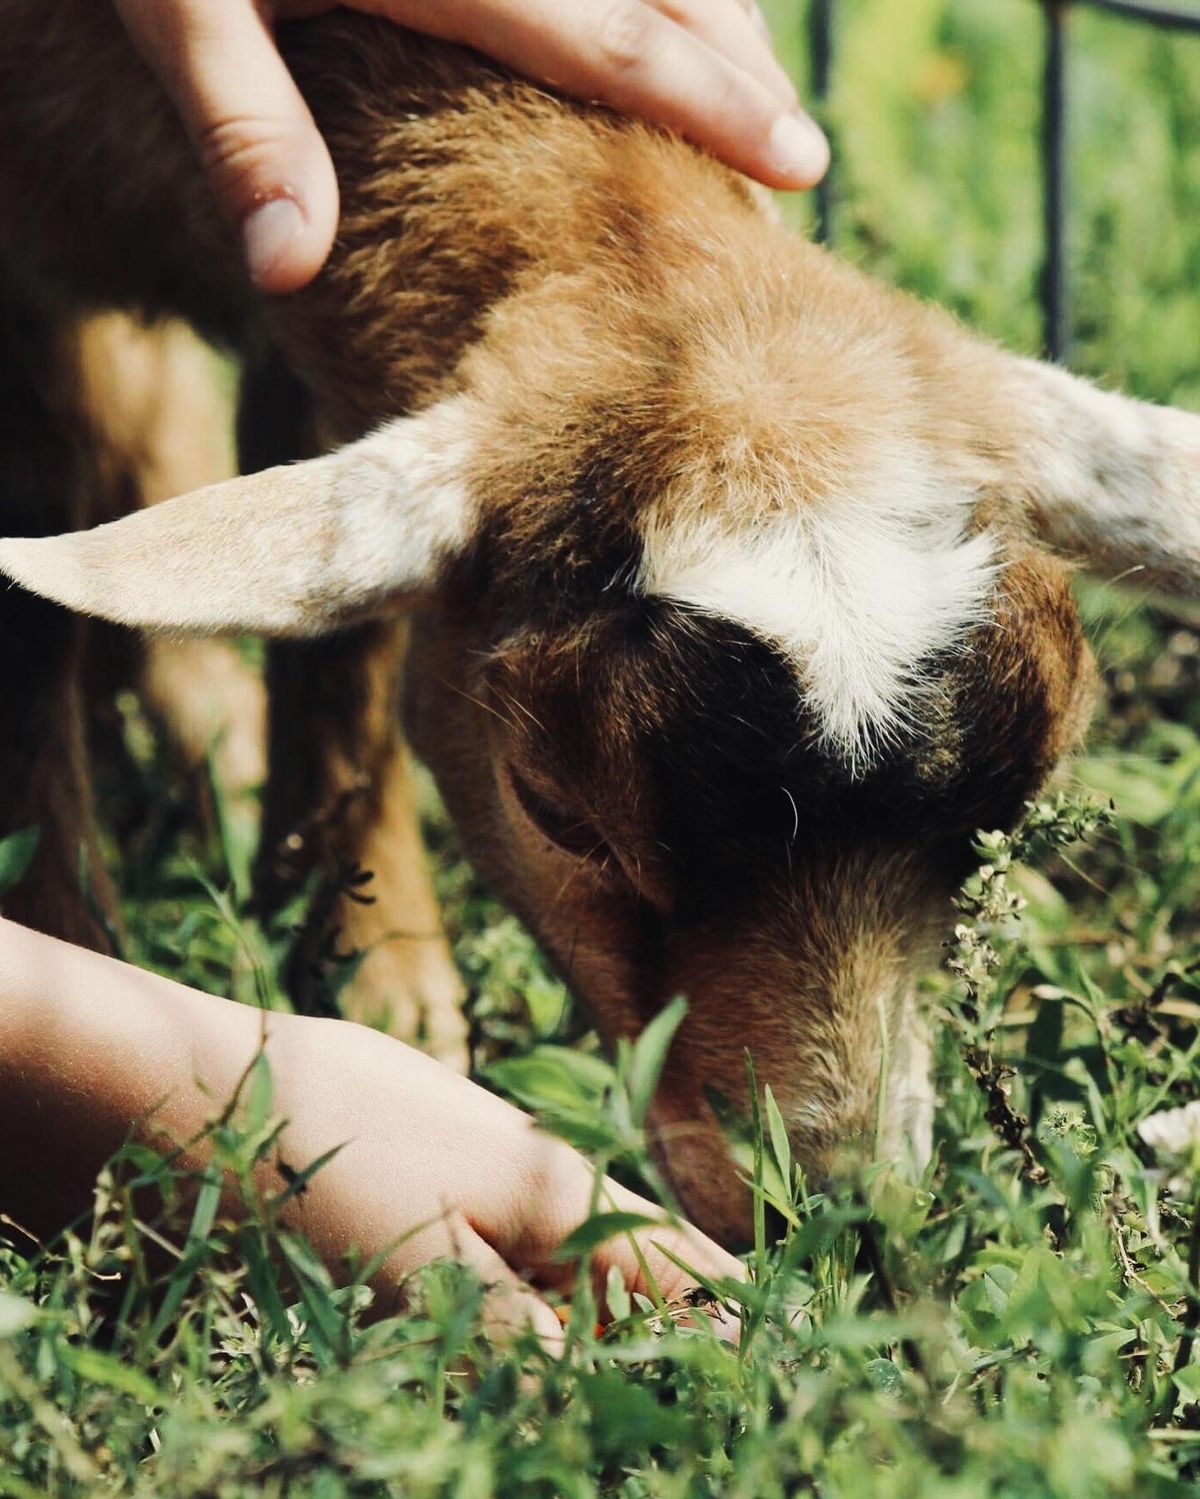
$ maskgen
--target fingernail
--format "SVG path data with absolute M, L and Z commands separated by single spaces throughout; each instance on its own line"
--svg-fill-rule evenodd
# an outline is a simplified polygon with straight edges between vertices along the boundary
M 297 204 L 290 196 L 282 195 L 262 202 L 244 220 L 242 229 L 245 254 L 251 277 L 260 286 L 268 285 L 273 271 L 278 267 L 304 231 L 305 220 Z
M 772 128 L 767 146 L 770 165 L 776 172 L 803 187 L 811 186 L 821 178 L 828 166 L 830 157 L 828 141 L 814 121 L 801 112 L 780 116 Z

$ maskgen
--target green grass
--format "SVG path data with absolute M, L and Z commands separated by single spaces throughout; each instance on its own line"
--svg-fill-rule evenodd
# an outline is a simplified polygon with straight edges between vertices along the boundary
M 1200 983 L 1200 637 L 1185 613 L 1087 584 L 1079 595 L 1103 669 L 1106 699 L 1088 748 L 1020 836 L 986 843 L 943 969 L 926 986 L 939 1020 L 937 1150 L 919 1189 L 876 1171 L 821 1198 L 796 1177 L 768 1106 L 745 1146 L 746 1167 L 787 1228 L 754 1257 L 740 1350 L 685 1330 L 658 1331 L 636 1305 L 599 1341 L 581 1285 L 567 1357 L 550 1363 L 531 1346 L 498 1353 L 477 1338 L 478 1285 L 452 1265 L 431 1268 L 403 1318 L 364 1321 L 365 1291 L 335 1286 L 250 1186 L 250 1164 L 270 1137 L 269 1095 L 263 1078 L 216 1143 L 247 1194 L 250 1216 L 239 1230 L 212 1219 L 211 1193 L 187 1208 L 168 1168 L 133 1151 L 101 1180 L 96 1218 L 41 1255 L 16 1236 L 0 1257 L 0 1494 L 671 1496 L 911 1496 L 915 1499 L 1187 1494 L 1200 1483 L 1200 1373 L 1186 1332 L 1200 1313 L 1190 1228 L 1198 1179 L 1187 1161 L 1167 1181 L 1136 1134 L 1146 1114 L 1200 1097 Z M 846 0 L 834 118 L 840 145 L 838 247 L 858 262 L 949 306 L 1012 346 L 1036 349 L 1038 7 L 1030 0 Z M 1073 235 L 1079 367 L 1156 398 L 1200 405 L 1200 45 L 1093 16 L 1076 16 Z M 259 932 L 243 917 L 244 853 L 195 818 L 198 790 L 176 778 L 136 703 L 125 701 L 127 764 L 105 799 L 119 824 L 131 956 L 206 987 L 273 994 L 285 935 Z M 458 958 L 469 983 L 479 1062 L 497 1088 L 608 1144 L 636 1174 L 645 1148 L 630 1118 L 627 1072 L 610 1067 L 522 931 L 478 890 L 436 817 L 432 825 Z M 186 1249 L 165 1271 L 148 1253 L 158 1219 Z M 769 7 L 786 50 L 802 32 L 791 0 Z

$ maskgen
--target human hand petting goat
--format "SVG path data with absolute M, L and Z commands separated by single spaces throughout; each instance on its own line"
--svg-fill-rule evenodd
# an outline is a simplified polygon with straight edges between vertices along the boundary
M 277 1194 L 288 1184 L 278 1162 L 298 1170 L 334 1151 L 284 1210 L 287 1219 L 334 1269 L 352 1249 L 363 1261 L 385 1256 L 372 1285 L 386 1310 L 411 1272 L 436 1259 L 452 1258 L 473 1267 L 485 1286 L 484 1326 L 495 1337 L 529 1325 L 552 1353 L 563 1344 L 563 1327 L 542 1292 L 570 1290 L 574 1268 L 555 1259 L 557 1247 L 590 1213 L 595 1177 L 584 1159 L 511 1105 L 393 1038 L 350 1022 L 265 1012 L 198 991 L 0 919 L 0 1207 L 9 1220 L 38 1235 L 52 1233 L 87 1206 L 98 1168 L 130 1137 L 186 1145 L 184 1168 L 201 1168 L 208 1152 L 202 1132 L 234 1095 L 261 1045 L 272 1068 L 275 1113 L 286 1122 L 274 1155 L 260 1166 L 262 1191 Z M 600 1285 L 614 1266 L 629 1291 L 657 1292 L 672 1301 L 696 1285 L 670 1254 L 706 1278 L 743 1277 L 740 1262 L 687 1225 L 667 1223 L 656 1206 L 608 1179 L 598 1205 L 658 1220 L 600 1245 L 592 1263 Z
M 345 0 L 352 7 L 447 40 L 464 43 L 541 82 L 677 131 L 739 170 L 774 188 L 808 188 L 820 179 L 829 161 L 826 139 L 800 107 L 790 81 L 774 57 L 766 28 L 752 0 L 481 0 Z M 316 275 L 331 248 L 338 216 L 338 189 L 329 153 L 273 41 L 273 23 L 332 9 L 332 0 L 114 0 L 124 25 L 179 109 L 222 209 L 241 226 L 249 271 L 260 289 L 277 294 L 298 290 Z

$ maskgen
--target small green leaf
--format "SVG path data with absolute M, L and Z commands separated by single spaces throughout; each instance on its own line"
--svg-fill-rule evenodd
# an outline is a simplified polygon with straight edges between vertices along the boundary
M 491 1064 L 486 1070 L 487 1080 L 528 1109 L 546 1109 L 577 1108 L 598 1100 L 612 1080 L 611 1068 L 599 1059 L 552 1046 L 543 1046 L 524 1056 L 505 1058 Z
M 875 1389 L 885 1394 L 892 1395 L 899 1395 L 903 1388 L 903 1373 L 892 1360 L 885 1358 L 876 1358 L 868 1362 L 865 1367 L 868 1378 Z
M 1016 1279 L 1016 1275 L 1003 1266 L 996 1266 L 986 1271 L 979 1281 L 983 1296 L 984 1303 L 990 1311 L 997 1315 L 1002 1315 L 1008 1308 L 1011 1291 Z
M 30 867 L 39 842 L 40 830 L 35 826 L 14 833 L 0 840 L 0 900 L 19 883 Z
M 765 1084 L 764 1089 L 765 1110 L 772 1149 L 785 1189 L 790 1193 L 792 1181 L 791 1165 L 792 1161 L 790 1146 L 785 1123 L 769 1084 Z
M 278 1274 L 258 1233 L 248 1227 L 238 1233 L 238 1243 L 241 1255 L 246 1266 L 250 1293 L 264 1320 L 268 1324 L 278 1340 L 286 1347 L 294 1341 L 294 1335 L 278 1286 Z
M 632 1313 L 632 1306 L 623 1274 L 618 1266 L 614 1264 L 609 1267 L 606 1278 L 605 1291 L 605 1301 L 610 1318 L 615 1321 L 625 1321 Z
M 687 1011 L 687 1001 L 679 995 L 667 1005 L 644 1029 L 632 1046 L 626 1081 L 632 1118 L 639 1127 L 644 1121 L 647 1109 L 657 1086 L 670 1045 Z
M 584 1154 L 594 1156 L 608 1152 L 617 1153 L 621 1147 L 621 1138 L 604 1120 L 594 1121 L 585 1118 L 539 1111 L 539 1120 L 543 1126 L 557 1137 Z
M 555 1261 L 572 1261 L 587 1255 L 599 1245 L 616 1235 L 645 1227 L 664 1227 L 663 1220 L 628 1211 L 613 1211 L 594 1215 L 587 1219 L 561 1241 L 554 1254 Z
M 57 1349 L 61 1361 L 83 1380 L 110 1388 L 129 1395 L 145 1405 L 156 1406 L 163 1404 L 163 1398 L 153 1381 L 140 1370 L 95 1347 L 63 1344 Z
M 246 1102 L 243 1126 L 247 1134 L 256 1134 L 266 1127 L 272 1116 L 274 1092 L 271 1070 L 264 1048 L 260 1048 L 250 1068 L 248 1097 Z
M 272 1199 L 272 1206 L 276 1211 L 294 1197 L 304 1194 L 312 1177 L 343 1150 L 345 1144 L 339 1144 L 326 1151 L 307 1166 L 301 1169 L 293 1168 L 279 1156 L 276 1161 L 276 1168 L 284 1178 L 286 1184 L 283 1190 Z
M 343 1322 L 333 1299 L 333 1284 L 328 1272 L 304 1239 L 289 1233 L 279 1233 L 275 1243 L 294 1275 L 306 1316 L 308 1335 L 318 1362 L 324 1364 L 331 1362 L 343 1340 Z
M 690 1417 L 685 1409 L 667 1404 L 655 1396 L 655 1392 L 631 1381 L 615 1370 L 601 1370 L 581 1377 L 579 1390 L 589 1414 L 589 1431 L 598 1452 L 614 1460 L 627 1459 L 630 1451 L 657 1446 L 668 1450 L 685 1449 Z
M 150 1332 L 151 1341 L 157 1341 L 173 1321 L 192 1283 L 198 1265 L 208 1258 L 207 1241 L 214 1224 L 221 1197 L 221 1181 L 210 1169 L 198 1193 L 184 1246 L 184 1252 L 171 1274 L 167 1291 L 160 1306 Z

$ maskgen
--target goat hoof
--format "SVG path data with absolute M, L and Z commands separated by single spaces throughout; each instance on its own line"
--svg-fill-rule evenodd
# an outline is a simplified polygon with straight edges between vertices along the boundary
M 419 1048 L 458 1073 L 466 1073 L 469 1067 L 468 1028 L 462 1007 L 465 996 L 464 985 L 445 948 L 434 953 L 416 954 L 412 942 L 392 941 L 369 953 L 339 999 L 344 1017 L 371 1026 Z

